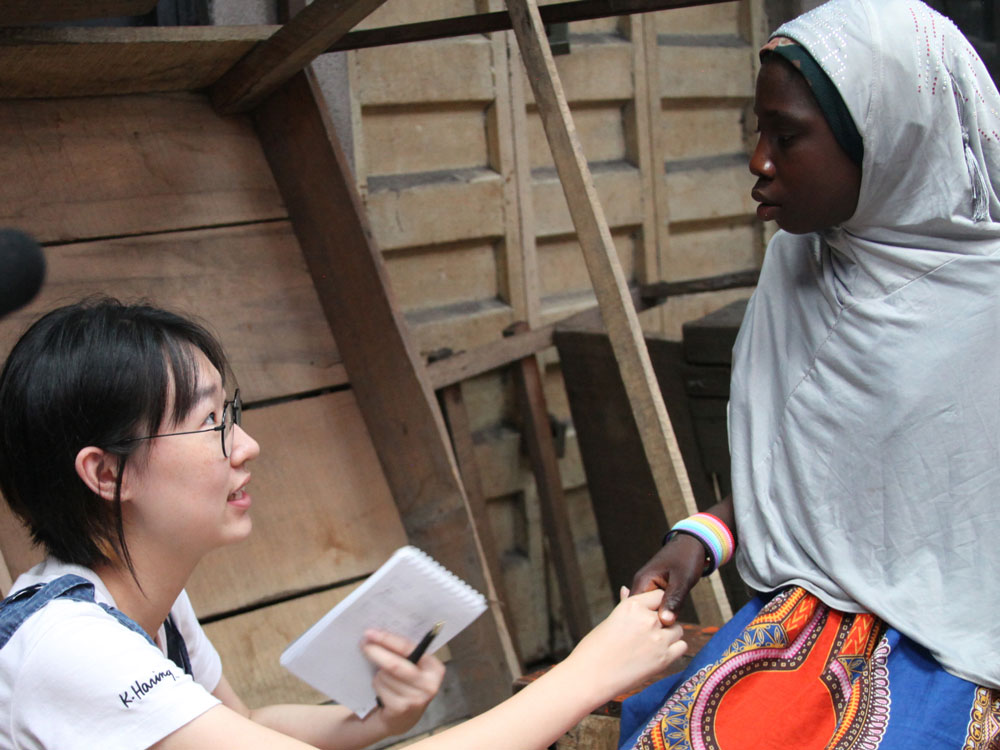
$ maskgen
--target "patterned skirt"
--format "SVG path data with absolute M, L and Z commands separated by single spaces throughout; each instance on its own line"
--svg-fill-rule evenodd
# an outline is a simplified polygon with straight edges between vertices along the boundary
M 800 587 L 750 601 L 695 657 L 685 671 L 653 685 L 623 703 L 620 747 L 638 750 L 911 750 L 918 748 L 965 750 L 1000 750 L 1000 691 L 984 688 L 945 672 L 926 650 L 870 614 L 853 614 L 831 609 Z

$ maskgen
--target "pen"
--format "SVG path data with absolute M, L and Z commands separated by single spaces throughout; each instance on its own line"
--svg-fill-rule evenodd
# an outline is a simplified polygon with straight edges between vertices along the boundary
M 415 664 L 422 657 L 433 640 L 440 632 L 444 624 L 443 621 L 435 624 L 421 640 L 411 653 L 406 657 L 409 661 Z

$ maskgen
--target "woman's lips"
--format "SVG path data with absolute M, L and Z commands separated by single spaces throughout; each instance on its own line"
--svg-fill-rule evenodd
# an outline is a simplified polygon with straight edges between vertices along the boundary
M 227 497 L 227 503 L 240 507 L 247 508 L 251 505 L 251 495 L 246 491 L 246 487 L 245 485 Z
M 760 204 L 757 208 L 756 213 L 757 217 L 765 221 L 774 220 L 776 213 L 780 210 L 780 206 L 769 201 L 762 191 L 756 188 L 751 191 L 751 197 Z

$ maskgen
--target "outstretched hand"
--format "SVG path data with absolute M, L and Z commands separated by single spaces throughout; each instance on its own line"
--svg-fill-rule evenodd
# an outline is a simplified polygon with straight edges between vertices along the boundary
M 410 729 L 418 720 L 439 690 L 446 668 L 435 656 L 425 653 L 415 665 L 405 657 L 413 650 L 415 644 L 400 636 L 377 630 L 368 630 L 361 651 L 378 668 L 373 683 L 380 705 L 373 718 L 384 723 L 388 734 L 400 734 Z
M 662 589 L 663 593 L 659 603 L 659 611 L 664 623 L 676 623 L 675 613 L 682 604 L 693 587 L 701 577 L 705 566 L 705 548 L 698 540 L 688 534 L 677 534 L 658 551 L 634 576 L 631 591 L 638 594 Z
M 681 640 L 683 632 L 679 624 L 664 624 L 656 608 L 661 598 L 657 591 L 629 597 L 628 590 L 622 587 L 622 599 L 608 617 L 583 638 L 567 659 L 581 665 L 586 665 L 586 671 L 596 683 L 600 702 L 608 700 L 638 685 L 661 675 L 671 663 L 685 653 L 688 644 Z

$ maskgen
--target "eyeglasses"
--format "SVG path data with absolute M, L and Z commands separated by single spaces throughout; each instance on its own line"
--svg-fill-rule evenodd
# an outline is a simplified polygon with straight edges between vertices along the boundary
M 238 387 L 232 400 L 224 401 L 222 421 L 219 425 L 201 430 L 187 431 L 151 435 L 126 439 L 122 443 L 181 435 L 195 434 L 216 431 L 220 432 L 223 456 L 228 458 L 232 451 L 235 431 L 233 426 L 242 424 L 242 403 Z

